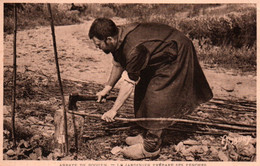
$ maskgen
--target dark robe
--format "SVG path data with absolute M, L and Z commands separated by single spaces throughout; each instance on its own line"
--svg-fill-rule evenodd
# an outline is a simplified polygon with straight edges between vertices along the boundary
M 208 83 L 199 64 L 193 44 L 184 34 L 173 28 L 167 25 L 154 23 L 147 23 L 139 24 L 135 23 L 119 27 L 119 40 L 116 51 L 112 53 L 115 61 L 120 63 L 122 67 L 126 70 L 130 79 L 137 80 L 140 76 L 140 80 L 135 88 L 134 101 L 134 110 L 136 118 L 167 118 L 171 117 L 176 118 L 181 118 L 185 115 L 192 112 L 198 105 L 211 99 L 213 95 Z M 139 125 L 147 129 L 162 129 L 172 124 L 164 121 L 146 121 L 144 122 L 138 122 Z

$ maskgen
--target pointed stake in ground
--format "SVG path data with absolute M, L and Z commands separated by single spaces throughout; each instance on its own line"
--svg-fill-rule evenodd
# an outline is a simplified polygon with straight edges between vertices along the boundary
M 65 100 L 63 90 L 60 74 L 59 64 L 58 61 L 58 57 L 56 43 L 55 33 L 53 17 L 52 16 L 51 6 L 52 5 L 48 4 L 48 8 L 50 15 L 51 28 L 52 32 L 53 43 L 55 58 L 56 66 L 57 70 L 57 74 L 60 88 L 60 90 L 62 98 L 63 111 L 64 119 L 65 139 L 65 152 L 67 156 L 68 154 L 68 150 L 69 148 L 68 143 L 68 139 L 67 122 L 67 118 L 66 111 Z
M 14 6 L 14 32 L 13 49 L 13 92 L 12 99 L 13 103 L 12 108 L 12 135 L 13 145 L 16 146 L 16 142 L 15 125 L 15 115 L 16 99 L 16 66 L 17 68 L 16 63 L 16 43 L 17 27 L 17 7 L 15 3 Z

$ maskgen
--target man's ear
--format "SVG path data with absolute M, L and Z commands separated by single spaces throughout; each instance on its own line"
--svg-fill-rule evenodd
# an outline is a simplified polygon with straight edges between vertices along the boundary
M 106 38 L 106 42 L 109 43 L 114 43 L 114 40 L 116 40 L 112 37 L 110 36 Z

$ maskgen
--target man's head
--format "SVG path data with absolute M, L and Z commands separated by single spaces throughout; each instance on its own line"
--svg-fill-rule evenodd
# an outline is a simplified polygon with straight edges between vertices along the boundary
M 89 31 L 89 38 L 92 39 L 97 48 L 101 49 L 106 53 L 108 54 L 109 53 L 115 49 L 117 42 L 118 29 L 114 22 L 112 20 L 105 18 L 97 18 L 92 24 Z

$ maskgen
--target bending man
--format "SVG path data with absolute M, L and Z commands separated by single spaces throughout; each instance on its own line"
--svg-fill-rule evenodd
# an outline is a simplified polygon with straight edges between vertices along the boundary
M 98 101 L 107 95 L 121 77 L 122 72 L 126 70 L 128 77 L 122 83 L 117 99 L 111 109 L 102 115 L 102 119 L 112 123 L 119 109 L 135 88 L 134 97 L 134 112 L 136 118 L 167 118 L 171 117 L 178 118 L 190 113 L 200 104 L 211 99 L 213 95 L 208 83 L 199 64 L 193 44 L 184 34 L 173 28 L 167 25 L 155 23 L 135 23 L 122 26 L 116 26 L 112 20 L 104 18 L 98 18 L 92 24 L 89 32 L 89 36 L 93 41 L 97 48 L 101 49 L 107 54 L 112 53 L 113 59 L 113 67 L 109 78 L 103 90 L 97 93 Z M 163 121 L 145 121 L 137 123 L 146 130 L 145 134 L 127 138 L 126 143 L 130 146 L 124 149 L 123 154 L 127 157 L 135 159 L 154 157 L 160 153 L 162 128 L 163 129 L 173 124 L 172 123 Z

